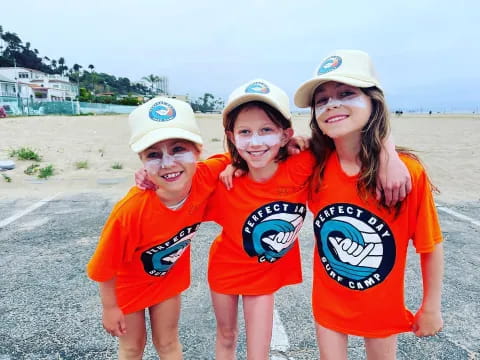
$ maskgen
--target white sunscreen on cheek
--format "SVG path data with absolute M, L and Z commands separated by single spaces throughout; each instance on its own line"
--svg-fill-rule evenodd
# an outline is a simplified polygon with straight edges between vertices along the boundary
M 354 97 L 343 99 L 329 98 L 327 104 L 323 105 L 317 105 L 315 108 L 315 113 L 316 117 L 321 115 L 328 109 L 334 107 L 339 107 L 343 105 L 346 106 L 361 108 L 365 108 L 366 104 L 364 98 L 360 96 L 354 96 Z
M 153 175 L 157 175 L 160 170 L 174 165 L 175 162 L 180 163 L 195 163 L 196 161 L 195 154 L 194 156 L 193 152 L 187 151 L 189 152 L 178 153 L 173 155 L 163 152 L 163 155 L 161 159 L 155 159 L 147 161 L 144 166 L 148 173 Z
M 184 152 L 175 154 L 172 156 L 174 160 L 175 161 L 181 163 L 194 163 L 197 161 L 193 152 L 187 151 L 189 152 Z
M 262 135 L 254 134 L 251 136 L 246 137 L 235 135 L 235 144 L 236 148 L 242 150 L 246 150 L 250 146 L 258 146 L 265 145 L 270 147 L 275 145 L 280 144 L 281 138 L 281 134 L 276 134 Z

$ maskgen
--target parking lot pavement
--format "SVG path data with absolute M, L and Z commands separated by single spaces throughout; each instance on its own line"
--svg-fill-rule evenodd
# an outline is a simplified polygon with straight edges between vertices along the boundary
M 100 320 L 100 308 L 97 285 L 85 277 L 85 266 L 96 245 L 99 233 L 115 200 L 95 194 L 81 194 L 56 197 L 0 228 L 0 360 L 35 359 L 116 359 L 116 340 L 104 332 Z M 479 227 L 441 212 L 440 217 L 445 240 L 445 255 L 446 263 L 443 300 L 444 330 L 437 336 L 422 340 L 410 334 L 399 335 L 398 360 L 480 359 L 480 287 L 477 269 L 480 263 Z M 215 324 L 205 277 L 206 263 L 209 245 L 220 228 L 214 224 L 205 223 L 192 243 L 192 286 L 184 295 L 180 330 L 185 359 L 213 359 Z M 310 307 L 311 265 L 313 240 L 310 215 L 300 235 L 304 270 L 304 283 L 279 290 L 276 296 L 276 309 L 288 339 L 288 348 L 283 351 L 274 351 L 272 355 L 274 359 L 318 359 Z M 421 278 L 417 255 L 410 250 L 406 282 L 406 303 L 412 309 L 416 309 L 421 301 Z M 0 221 L 19 213 L 33 204 L 27 199 L 0 201 Z M 456 206 L 452 209 L 480 221 L 480 204 L 472 202 Z M 364 359 L 362 340 L 353 337 L 349 345 L 350 359 Z M 242 321 L 237 358 L 245 359 L 245 340 Z M 144 359 L 157 359 L 153 349 L 148 344 Z

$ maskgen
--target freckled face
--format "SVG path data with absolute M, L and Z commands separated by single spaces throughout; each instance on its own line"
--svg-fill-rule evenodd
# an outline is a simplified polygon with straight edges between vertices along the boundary
M 274 123 L 269 117 L 261 108 L 254 107 L 245 109 L 239 113 L 235 121 L 233 131 L 229 133 L 229 138 L 234 143 L 239 154 L 247 163 L 249 168 L 263 168 L 275 163 L 275 159 L 281 147 L 285 145 L 287 140 L 283 129 Z
M 181 191 L 191 186 L 191 182 L 196 169 L 196 162 L 199 157 L 199 152 L 195 145 L 190 141 L 179 139 L 169 139 L 156 143 L 139 154 L 141 161 L 142 161 L 150 179 L 162 189 L 172 191 Z
M 315 117 L 318 125 L 321 131 L 333 139 L 337 139 L 349 135 L 356 134 L 360 135 L 361 131 L 367 123 L 371 114 L 372 108 L 371 100 L 360 88 L 332 81 L 321 85 L 317 89 L 314 96 Z

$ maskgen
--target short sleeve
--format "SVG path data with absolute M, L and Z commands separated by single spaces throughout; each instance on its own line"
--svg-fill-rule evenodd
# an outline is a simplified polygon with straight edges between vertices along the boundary
M 418 167 L 420 167 L 418 175 L 413 174 L 411 175 L 416 177 L 413 191 L 415 199 L 415 211 L 411 212 L 411 221 L 414 225 L 412 229 L 413 230 L 412 239 L 417 253 L 425 253 L 432 252 L 434 249 L 436 244 L 442 242 L 442 235 L 437 212 L 432 192 L 432 188 L 426 173 L 424 169 L 418 163 Z
M 227 152 L 224 154 L 220 154 L 214 155 L 205 160 L 198 163 L 198 167 L 197 169 L 198 175 L 206 189 L 204 190 L 211 192 L 214 190 L 218 182 L 219 177 L 220 173 L 224 170 L 227 165 L 231 163 L 231 159 Z
M 110 280 L 115 276 L 123 261 L 128 261 L 128 253 L 132 243 L 129 236 L 130 232 L 126 230 L 119 218 L 112 213 L 106 223 L 102 231 L 96 250 L 87 265 L 87 274 L 89 278 L 95 281 L 101 282 Z
M 313 153 L 309 150 L 304 150 L 300 154 L 292 155 L 287 159 L 288 172 L 291 178 L 298 184 L 304 184 L 309 178 L 312 174 L 316 161 Z

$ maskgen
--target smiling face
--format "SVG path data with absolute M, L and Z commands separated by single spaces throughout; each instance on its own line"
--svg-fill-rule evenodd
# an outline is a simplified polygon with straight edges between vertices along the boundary
M 140 153 L 139 156 L 144 165 L 150 179 L 162 190 L 166 190 L 170 192 L 183 192 L 190 189 L 193 176 L 196 169 L 196 162 L 199 157 L 199 152 L 195 144 L 189 141 L 181 139 L 169 139 L 156 143 Z
M 277 164 L 275 159 L 281 147 L 287 143 L 291 135 L 290 133 L 291 129 L 283 129 L 272 121 L 264 110 L 256 106 L 254 107 L 248 107 L 240 111 L 237 116 L 232 131 L 228 131 L 227 134 L 230 140 L 235 146 L 239 154 L 246 162 L 250 171 L 256 169 L 260 169 L 267 170 L 271 168 L 276 170 Z
M 321 85 L 316 89 L 314 97 L 315 118 L 321 131 L 332 139 L 338 139 L 347 136 L 354 135 L 360 137 L 361 131 L 368 122 L 372 111 L 372 104 L 371 100 L 360 88 L 336 82 L 331 81 Z

